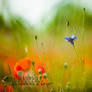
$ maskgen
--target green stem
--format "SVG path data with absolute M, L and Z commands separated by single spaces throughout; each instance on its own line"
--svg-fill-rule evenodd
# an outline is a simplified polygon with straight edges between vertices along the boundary
M 75 47 L 75 45 L 73 45 L 74 50 L 79 61 L 80 61 L 80 58 Z
M 79 56 L 76 49 L 74 45 L 73 46 L 73 47 L 77 57 L 79 58 Z
M 37 49 L 39 49 L 38 43 L 37 39 L 36 41 Z M 38 54 L 39 60 L 41 58 Z M 42 61 L 41 62 L 42 64 Z
M 82 42 L 84 46 L 84 32 L 85 20 L 85 9 L 83 12 L 83 25 L 82 38 Z M 83 58 L 83 65 L 84 63 L 84 48 L 82 46 Z
M 8 63 L 9 74 L 11 75 L 11 71 L 10 66 Z

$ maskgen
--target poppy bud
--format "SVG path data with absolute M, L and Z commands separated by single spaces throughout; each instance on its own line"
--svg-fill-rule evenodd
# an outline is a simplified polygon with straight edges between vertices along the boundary
M 42 79 L 42 75 L 40 73 L 39 78 L 40 81 Z
M 64 68 L 66 69 L 68 67 L 68 63 L 66 61 L 64 64 Z
M 40 75 L 42 71 L 42 70 L 40 68 L 38 71 Z
M 35 62 L 33 60 L 32 63 L 33 67 L 35 64 Z
M 43 77 L 46 78 L 47 76 L 47 74 L 45 73 L 43 73 Z

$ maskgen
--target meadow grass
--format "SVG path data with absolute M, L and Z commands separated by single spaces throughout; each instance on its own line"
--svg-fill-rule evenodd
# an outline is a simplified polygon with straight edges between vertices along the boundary
M 77 25 L 77 27 L 73 26 L 71 26 L 71 22 L 69 20 L 65 23 L 63 28 L 61 28 L 60 24 L 58 25 L 57 21 L 55 22 L 54 27 L 50 30 L 46 30 L 43 32 L 35 32 L 35 30 L 31 28 L 29 29 L 25 29 L 24 27 L 20 27 L 18 26 L 23 26 L 20 21 L 16 20 L 16 22 L 15 22 L 11 20 L 13 23 L 9 23 L 13 25 L 8 26 L 9 28 L 5 27 L 7 26 L 1 28 L 0 31 L 0 42 L 2 43 L 0 46 L 0 61 L 1 59 L 0 66 L 0 84 L 3 84 L 4 88 L 4 91 L 7 92 L 7 85 L 12 86 L 14 92 L 91 92 L 92 90 L 92 77 L 91 79 L 92 73 L 92 68 L 91 70 L 92 64 L 92 50 L 91 52 L 92 46 L 92 32 L 85 31 L 85 11 L 84 9 L 82 19 L 83 23 L 83 27 Z M 46 73 L 45 77 L 48 78 L 48 84 L 42 85 L 32 85 L 24 84 L 26 85 L 20 85 L 20 81 L 22 80 L 17 81 L 12 75 L 13 75 L 14 66 L 18 60 L 19 60 L 26 57 L 30 57 L 31 58 L 33 62 L 32 63 L 34 66 L 30 67 L 33 71 L 34 69 L 35 63 L 40 60 L 42 64 L 45 64 L 44 68 L 46 68 Z M 74 45 L 73 42 L 71 45 L 71 41 L 66 42 L 64 38 L 64 37 L 68 35 L 70 38 L 71 34 L 75 34 L 77 35 L 77 39 L 72 41 L 74 41 Z M 12 58 L 11 62 L 6 59 L 9 59 Z M 39 78 L 37 79 L 41 82 L 42 82 Z M 40 78 L 41 80 L 41 77 L 44 75 L 41 75 Z M 62 29 L 63 31 L 61 32 L 60 30 Z M 16 62 L 13 61 L 14 59 Z M 86 38 L 83 37 L 87 36 L 86 37 Z M 19 82 L 18 83 L 18 84 L 15 83 Z M 15 25 L 16 23 L 16 27 Z

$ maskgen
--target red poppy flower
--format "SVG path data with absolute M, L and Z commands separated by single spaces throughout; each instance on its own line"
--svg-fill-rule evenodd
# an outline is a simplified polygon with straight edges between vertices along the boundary
M 37 74 L 39 74 L 39 70 L 41 70 L 41 74 L 45 73 L 46 72 L 45 67 L 41 62 L 36 62 L 35 66 L 35 70 Z
M 21 66 L 18 65 L 16 68 L 17 71 L 19 71 L 23 70 Z
M 26 58 L 20 60 L 15 64 L 14 69 L 14 73 L 13 73 L 16 80 L 18 80 L 19 79 L 18 72 L 22 71 L 23 72 L 29 70 L 31 66 L 31 62 L 32 63 L 30 58 L 26 57 Z

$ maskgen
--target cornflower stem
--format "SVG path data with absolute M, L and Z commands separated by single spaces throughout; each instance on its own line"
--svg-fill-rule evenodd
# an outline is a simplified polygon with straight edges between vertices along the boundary
M 77 52 L 75 45 L 73 45 L 74 50 L 77 57 L 79 61 L 80 61 L 80 58 Z M 80 63 L 80 62 L 79 62 L 79 63 Z

